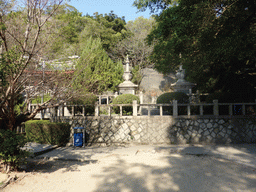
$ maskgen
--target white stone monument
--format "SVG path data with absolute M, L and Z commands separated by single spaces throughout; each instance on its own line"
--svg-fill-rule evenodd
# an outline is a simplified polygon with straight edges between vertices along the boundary
M 180 65 L 179 70 L 177 70 L 176 76 L 178 80 L 175 83 L 171 84 L 171 88 L 172 86 L 174 90 L 174 92 L 183 92 L 187 94 L 191 94 L 191 89 L 196 85 L 195 83 L 191 83 L 187 81 L 183 78 L 185 78 L 185 69 L 182 68 L 182 65 Z
M 130 81 L 132 77 L 132 75 L 129 69 L 129 63 L 128 54 L 127 56 L 125 70 L 123 75 L 124 81 L 124 82 L 118 85 L 119 89 L 119 93 L 122 94 L 131 94 L 135 95 L 135 92 L 138 87 L 139 86 L 135 84 Z

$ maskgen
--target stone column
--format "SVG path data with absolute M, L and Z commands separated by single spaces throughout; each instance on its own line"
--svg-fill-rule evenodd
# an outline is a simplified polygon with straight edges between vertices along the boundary
M 134 100 L 133 103 L 133 116 L 137 116 L 137 100 Z
M 99 106 L 97 102 L 95 104 L 95 116 L 99 116 Z
M 218 100 L 213 100 L 213 105 L 214 103 L 213 108 L 213 113 L 215 116 L 219 116 L 219 109 L 218 104 Z
M 178 105 L 176 104 L 178 104 L 177 101 L 178 100 L 173 100 L 173 116 L 176 116 L 174 117 L 178 116 Z

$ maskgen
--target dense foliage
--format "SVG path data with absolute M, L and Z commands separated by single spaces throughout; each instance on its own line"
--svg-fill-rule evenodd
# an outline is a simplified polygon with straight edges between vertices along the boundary
M 157 98 L 157 104 L 165 104 L 172 103 L 173 100 L 177 100 L 177 102 L 181 104 L 185 103 L 189 103 L 189 96 L 186 94 L 182 92 L 167 92 L 169 93 L 165 93 L 161 95 Z
M 121 61 L 114 63 L 108 56 L 106 52 L 103 48 L 100 39 L 89 38 L 85 43 L 83 51 L 79 60 L 76 66 L 75 77 L 73 84 L 73 88 L 77 90 L 81 90 L 82 92 L 101 93 L 108 90 L 116 91 L 117 85 L 122 82 L 123 68 Z
M 75 107 L 74 112 L 76 115 L 78 112 L 82 114 L 84 109 L 84 115 L 93 115 L 95 110 L 95 103 L 98 99 L 96 95 L 88 93 L 89 94 L 83 95 L 77 95 L 73 97 L 73 98 L 69 100 L 68 105 L 84 105 L 82 109 L 82 107 Z M 72 108 L 70 107 L 68 107 L 68 109 L 70 113 L 72 112 Z
M 70 125 L 67 123 L 54 123 L 50 122 L 47 120 L 30 120 L 32 121 L 27 121 L 25 124 L 26 138 L 27 136 L 28 141 L 44 144 L 58 145 L 59 146 L 63 145 L 69 142 L 70 134 Z
M 120 95 L 115 98 L 114 98 L 112 103 L 115 104 L 133 104 L 133 101 L 136 100 L 137 100 L 138 105 L 140 102 L 140 100 L 138 96 L 131 94 L 124 94 Z M 122 107 L 123 110 L 123 114 L 128 115 L 132 114 L 133 108 L 132 106 L 126 106 Z M 113 107 L 113 111 L 114 109 L 115 113 L 119 113 L 120 112 L 120 108 L 118 107 Z
M 159 104 L 170 104 L 174 101 L 172 100 L 177 100 L 178 104 L 182 104 L 189 103 L 189 96 L 186 94 L 182 92 L 168 92 L 163 94 L 158 97 L 156 103 Z M 173 107 L 171 106 L 164 106 L 163 108 L 164 114 L 173 115 Z M 183 106 L 179 106 L 178 109 L 178 114 L 181 115 L 186 115 L 187 111 L 187 108 Z
M 25 162 L 27 156 L 28 157 L 29 156 L 29 152 L 21 149 L 25 145 L 27 141 L 24 135 L 19 135 L 9 130 L 6 130 L 0 129 L 0 161 L 4 161 L 3 162 L 5 166 L 5 171 L 7 171 L 7 172 L 12 169 L 16 169 L 19 168 L 20 165 Z
M 256 62 L 255 58 L 256 52 L 256 37 L 255 22 L 256 2 L 253 0 L 243 1 L 245 0 L 225 0 L 221 1 L 199 0 L 180 0 L 175 2 L 167 0 L 137 0 L 134 5 L 142 11 L 146 8 L 150 8 L 154 13 L 158 8 L 162 11 L 155 17 L 157 24 L 155 28 L 148 37 L 148 43 L 156 42 L 153 53 L 151 55 L 151 59 L 155 64 L 156 69 L 164 73 L 175 71 L 180 63 L 182 63 L 187 72 L 188 80 L 197 83 L 198 89 L 204 92 L 218 92 L 235 94 L 242 98 L 250 99 L 252 102 L 255 98 L 256 76 Z M 181 52 L 182 58 L 178 57 Z

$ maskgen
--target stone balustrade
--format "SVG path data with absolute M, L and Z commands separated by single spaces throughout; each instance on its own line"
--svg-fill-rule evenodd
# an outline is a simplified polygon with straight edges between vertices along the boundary
M 132 107 L 133 110 L 131 111 L 130 116 L 163 116 L 170 115 L 175 117 L 180 116 L 203 116 L 208 115 L 217 116 L 230 115 L 228 116 L 239 115 L 256 115 L 256 103 L 220 103 L 216 100 L 213 101 L 213 103 L 203 103 L 195 104 L 191 103 L 187 104 L 178 104 L 175 99 L 171 104 L 137 104 L 137 101 L 134 101 L 133 104 L 112 104 L 102 105 L 98 103 L 94 105 L 62 105 L 53 109 L 47 109 L 45 112 L 46 117 L 55 116 L 103 116 L 123 116 L 123 109 L 126 107 Z M 85 109 L 89 106 L 95 111 L 87 114 Z M 119 107 L 119 112 L 117 115 L 113 109 L 115 107 Z M 31 110 L 37 106 L 35 105 L 31 105 Z

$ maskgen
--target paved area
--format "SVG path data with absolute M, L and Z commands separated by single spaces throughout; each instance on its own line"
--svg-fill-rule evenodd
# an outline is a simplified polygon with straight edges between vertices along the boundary
M 52 148 L 36 144 L 30 144 L 31 151 L 37 152 L 32 163 L 28 168 L 28 172 L 24 174 L 24 178 L 8 185 L 2 192 L 56 191 L 67 192 L 76 191 L 99 192 L 103 191 L 120 192 L 135 192 L 140 191 L 144 192 L 173 191 L 192 192 L 219 191 L 238 192 L 242 191 L 251 192 L 256 192 L 256 144 L 220 146 L 222 145 L 133 145 L 105 147 L 88 147 L 84 148 L 76 147 L 60 147 L 43 154 L 38 153 Z

